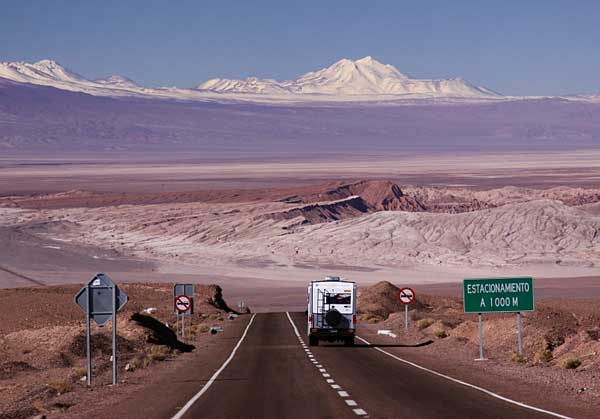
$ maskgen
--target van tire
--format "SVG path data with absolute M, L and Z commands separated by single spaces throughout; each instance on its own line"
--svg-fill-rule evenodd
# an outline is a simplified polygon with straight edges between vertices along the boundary
M 355 342 L 355 338 L 353 337 L 348 338 L 344 339 L 344 346 L 354 346 Z
M 318 346 L 319 342 L 317 337 L 315 336 L 310 335 L 309 338 L 309 346 Z

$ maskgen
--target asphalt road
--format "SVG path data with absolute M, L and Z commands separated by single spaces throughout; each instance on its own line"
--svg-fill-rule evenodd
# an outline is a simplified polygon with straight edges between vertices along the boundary
M 402 363 L 360 342 L 354 347 L 326 345 L 315 347 L 304 347 L 304 317 L 300 312 L 289 316 L 285 313 L 266 313 L 256 315 L 235 355 L 208 389 L 181 414 L 181 418 L 358 418 L 548 418 L 552 416 L 503 401 L 476 390 Z M 290 320 L 291 318 L 300 332 L 298 338 Z

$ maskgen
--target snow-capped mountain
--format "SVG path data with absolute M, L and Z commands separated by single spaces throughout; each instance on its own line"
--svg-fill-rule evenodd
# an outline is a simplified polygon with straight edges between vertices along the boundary
M 504 100 L 504 97 L 486 88 L 475 86 L 459 78 L 434 80 L 418 79 L 411 78 L 397 70 L 394 66 L 381 63 L 369 56 L 357 60 L 343 59 L 326 68 L 304 74 L 293 80 L 281 81 L 253 77 L 242 80 L 236 80 L 216 78 L 202 83 L 195 88 L 147 88 L 140 86 L 126 77 L 115 75 L 103 79 L 91 80 L 65 68 L 55 61 L 43 60 L 32 64 L 24 62 L 0 62 L 0 77 L 18 82 L 49 86 L 64 90 L 81 92 L 98 96 L 135 96 L 139 97 L 205 101 L 209 100 L 228 101 L 269 102 L 275 103 L 325 101 L 333 102 L 427 100 L 455 101 L 476 100 L 474 101 Z
M 252 77 L 245 80 L 217 79 L 210 80 L 197 86 L 198 90 L 222 93 L 263 93 L 314 94 L 338 96 L 357 95 L 419 95 L 429 97 L 484 98 L 501 96 L 488 89 L 474 86 L 461 79 L 424 80 L 411 78 L 397 70 L 394 66 L 381 63 L 368 56 L 355 61 L 347 59 L 343 59 L 324 69 L 307 73 L 291 81 L 279 81 Z
M 53 82 L 78 83 L 86 81 L 83 77 L 71 71 L 66 69 L 56 62 L 51 60 L 42 60 L 32 64 L 24 62 L 4 62 L 0 63 L 0 77 L 6 78 L 14 81 L 38 84 L 45 84 L 44 82 L 52 83 Z
M 34 63 L 18 62 L 0 62 L 0 77 L 18 82 L 49 86 L 64 90 L 80 92 L 101 96 L 126 96 L 142 94 L 145 90 L 126 77 L 114 75 L 104 79 L 99 79 L 94 81 L 89 80 L 78 74 L 64 67 L 57 62 L 52 60 L 42 60 Z
M 124 88 L 138 88 L 141 87 L 132 80 L 126 77 L 118 75 L 111 75 L 110 77 L 93 80 L 97 83 L 108 86 Z

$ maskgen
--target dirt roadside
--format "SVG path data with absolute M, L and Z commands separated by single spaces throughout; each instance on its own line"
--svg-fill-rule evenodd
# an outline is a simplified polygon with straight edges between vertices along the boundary
M 73 302 L 73 297 L 81 285 L 0 289 L 0 392 L 0 419 L 17 419 L 43 415 L 49 418 L 90 416 L 107 417 L 106 412 L 115 412 L 116 417 L 123 417 L 108 407 L 157 382 L 177 382 L 185 373 L 188 364 L 193 363 L 196 379 L 209 377 L 247 320 L 244 316 L 231 319 L 218 301 L 219 286 L 213 285 L 196 285 L 195 312 L 186 339 L 177 338 L 173 329 L 174 317 L 170 284 L 124 284 L 120 287 L 129 295 L 130 301 L 118 316 L 118 360 L 119 386 L 111 387 L 111 327 L 92 327 L 93 385 L 90 389 L 85 384 L 85 330 L 83 313 Z M 221 326 L 224 331 L 213 335 L 208 332 L 212 326 Z M 159 394 L 169 394 L 169 388 L 164 388 L 152 400 L 160 400 Z

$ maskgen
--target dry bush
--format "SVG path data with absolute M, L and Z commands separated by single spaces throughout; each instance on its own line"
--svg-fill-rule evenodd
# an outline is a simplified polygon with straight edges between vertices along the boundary
M 527 358 L 521 354 L 514 352 L 513 354 L 512 352 L 511 358 L 510 358 L 512 362 L 521 363 L 525 363 L 527 362 Z
M 537 352 L 536 357 L 539 360 L 543 362 L 549 362 L 553 359 L 553 355 L 552 351 L 545 348 L 544 348 Z
M 371 324 L 376 323 L 383 320 L 383 317 L 376 315 L 372 313 L 365 313 L 361 318 L 361 320 Z
M 448 335 L 446 331 L 442 329 L 441 329 L 434 331 L 434 335 L 438 338 L 442 339 L 447 337 Z
M 164 346 L 152 346 L 149 351 L 147 355 L 150 360 L 153 361 L 164 361 L 168 356 L 172 354 L 172 352 L 168 347 Z
M 66 381 L 62 380 L 64 381 L 57 381 L 48 383 L 48 387 L 55 391 L 58 395 L 67 393 L 72 391 L 73 389 L 73 385 L 70 381 Z
M 426 318 L 419 320 L 417 323 L 417 327 L 421 330 L 422 330 L 430 326 L 434 323 L 434 320 L 430 318 Z
M 72 370 L 71 377 L 74 379 L 79 379 L 82 377 L 87 375 L 87 368 L 85 367 L 77 367 Z
M 581 362 L 579 359 L 575 358 L 569 358 L 562 362 L 562 364 L 563 368 L 568 369 L 574 369 L 578 368 L 581 364 Z
M 137 357 L 133 359 L 130 363 L 131 371 L 133 371 L 137 369 L 144 369 L 148 367 L 150 365 L 151 361 L 149 357 L 147 356 L 140 356 L 142 357 Z
M 209 325 L 205 324 L 200 324 L 192 326 L 192 333 L 196 334 L 199 333 L 205 333 L 209 332 L 211 327 Z

